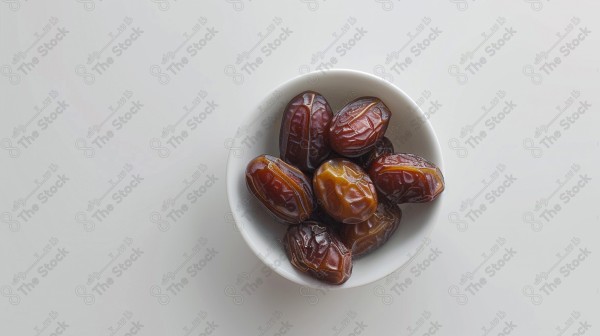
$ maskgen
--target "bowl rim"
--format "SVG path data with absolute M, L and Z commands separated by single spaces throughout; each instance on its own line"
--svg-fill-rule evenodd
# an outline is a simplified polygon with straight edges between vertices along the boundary
M 319 285 L 302 281 L 292 277 L 285 272 L 280 271 L 276 266 L 274 269 L 267 258 L 268 255 L 263 255 L 262 251 L 248 236 L 243 227 L 240 227 L 240 220 L 238 212 L 232 206 L 231 201 L 234 190 L 233 183 L 230 183 L 230 177 L 233 172 L 233 161 L 234 151 L 230 150 L 228 156 L 226 166 L 226 187 L 227 201 L 237 229 L 248 246 L 259 259 L 263 263 L 276 273 L 286 279 L 298 285 L 312 288 L 332 290 L 355 288 L 369 285 L 386 277 L 393 273 L 403 269 L 423 251 L 435 225 L 431 225 L 426 229 L 421 243 L 414 253 L 402 264 L 390 272 L 380 277 L 356 283 L 351 286 L 339 285 L 333 285 L 315 280 Z M 253 106 L 250 113 L 244 115 L 243 121 L 257 119 L 264 112 L 259 108 L 273 93 L 282 91 L 281 88 L 285 87 L 303 78 L 314 76 L 324 76 L 332 74 L 346 74 L 366 77 L 381 83 L 397 93 L 418 113 L 425 117 L 424 112 L 408 94 L 394 84 L 375 75 L 360 70 L 340 68 L 325 70 L 318 70 L 298 75 L 279 84 L 266 93 L 266 95 Z M 429 119 L 430 118 L 426 118 L 424 124 L 431 132 L 434 149 L 438 157 L 435 164 L 443 171 L 444 167 L 443 151 L 440 145 L 438 137 Z M 434 202 L 440 202 L 445 197 L 443 192 Z M 239 128 L 245 124 L 241 123 L 236 130 L 236 136 Z

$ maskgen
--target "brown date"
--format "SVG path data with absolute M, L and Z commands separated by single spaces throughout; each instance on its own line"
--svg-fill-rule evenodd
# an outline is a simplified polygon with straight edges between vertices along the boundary
M 365 154 L 360 157 L 359 158 L 360 165 L 366 170 L 368 170 L 372 163 L 378 158 L 382 156 L 387 155 L 394 154 L 394 148 L 392 142 L 386 137 L 379 139 L 372 150 Z
M 391 113 L 387 106 L 378 98 L 374 97 L 363 97 L 355 100 L 343 107 L 341 111 L 334 116 L 329 131 L 329 144 L 333 150 L 342 155 L 349 157 L 356 157 L 364 154 L 370 151 L 375 145 L 378 140 L 382 138 L 388 126 L 391 115 Z
M 357 257 L 365 254 L 383 245 L 392 235 L 398 227 L 402 216 L 402 212 L 398 206 L 384 199 L 380 199 L 375 213 L 370 218 L 363 222 L 353 225 L 342 225 L 340 228 L 340 235 L 341 239 L 348 248 L 352 250 L 353 257 Z
M 413 154 L 395 154 L 391 155 L 383 156 L 373 162 L 369 170 L 369 174 L 379 192 L 384 195 L 391 201 L 395 203 L 415 203 L 428 202 L 434 200 L 444 189 L 444 178 L 439 168 L 433 164 L 418 156 Z
M 327 137 L 332 116 L 332 111 L 328 103 L 324 97 L 318 93 L 310 91 L 306 91 L 301 93 L 292 99 L 285 108 L 280 129 L 279 140 L 280 156 L 284 161 L 293 165 L 304 171 L 311 172 L 316 169 L 321 162 L 329 155 L 330 151 Z
M 261 155 L 249 162 L 245 173 L 247 186 L 251 193 L 277 218 L 285 222 L 294 224 L 299 223 L 309 218 L 314 208 L 314 198 L 309 179 L 298 169 L 286 163 L 282 160 L 269 155 Z
M 352 253 L 340 240 L 338 235 L 330 228 L 315 221 L 309 221 L 296 225 L 289 226 L 284 237 L 284 245 L 287 256 L 293 266 L 297 269 L 321 280 L 333 284 L 342 284 L 350 277 L 352 270 Z
M 325 162 L 316 170 L 313 176 L 313 186 L 315 195 L 320 206 L 334 219 L 345 224 L 356 224 L 368 219 L 375 211 L 377 207 L 377 196 L 375 188 L 369 176 L 361 167 L 356 164 L 344 159 L 333 159 Z

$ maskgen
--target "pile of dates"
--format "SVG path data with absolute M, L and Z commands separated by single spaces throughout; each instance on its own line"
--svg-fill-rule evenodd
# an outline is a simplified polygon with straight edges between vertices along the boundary
M 317 92 L 305 91 L 290 100 L 283 113 L 279 139 L 280 157 L 260 155 L 248 163 L 245 174 L 248 189 L 278 220 L 288 225 L 283 241 L 287 256 L 295 268 L 327 283 L 342 284 L 350 277 L 352 270 L 352 259 L 368 253 L 381 246 L 392 236 L 399 226 L 402 214 L 398 204 L 428 202 L 434 200 L 444 189 L 444 179 L 438 167 L 417 155 L 395 152 L 391 141 L 384 136 L 392 115 L 388 107 L 377 97 L 363 97 L 353 100 L 335 114 L 324 97 Z

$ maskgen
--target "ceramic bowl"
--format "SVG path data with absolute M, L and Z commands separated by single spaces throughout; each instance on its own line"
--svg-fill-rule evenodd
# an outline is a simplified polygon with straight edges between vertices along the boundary
M 378 249 L 354 261 L 351 277 L 342 285 L 328 285 L 294 269 L 286 257 L 282 241 L 287 225 L 277 222 L 248 190 L 245 181 L 245 169 L 249 161 L 263 153 L 279 157 L 278 139 L 283 110 L 291 98 L 306 90 L 312 90 L 324 95 L 335 114 L 349 101 L 362 96 L 377 96 L 390 108 L 392 115 L 386 135 L 394 144 L 395 151 L 417 154 L 436 164 L 444 172 L 441 149 L 432 126 L 414 101 L 400 89 L 383 79 L 360 71 L 338 69 L 301 75 L 289 80 L 267 94 L 261 103 L 247 113 L 234 138 L 227 141 L 226 146 L 230 151 L 227 167 L 227 190 L 232 216 L 237 228 L 252 251 L 276 273 L 298 284 L 314 288 L 350 288 L 371 283 L 384 277 L 407 264 L 427 243 L 429 234 L 435 223 L 443 198 L 443 194 L 431 203 L 401 205 L 403 215 L 400 226 L 388 242 Z

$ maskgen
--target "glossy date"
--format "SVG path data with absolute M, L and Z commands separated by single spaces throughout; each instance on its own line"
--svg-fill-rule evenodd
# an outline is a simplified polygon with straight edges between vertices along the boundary
M 394 154 L 394 148 L 392 142 L 386 137 L 379 139 L 372 150 L 358 158 L 359 164 L 366 170 L 368 170 L 373 162 L 380 157 L 386 155 Z
M 325 162 L 316 170 L 313 176 L 313 185 L 314 191 L 318 204 L 334 219 L 345 224 L 356 224 L 368 219 L 375 211 L 377 207 L 377 196 L 375 188 L 371 180 L 366 172 L 361 167 L 356 164 L 344 159 L 334 159 Z
M 314 221 L 308 221 L 301 224 L 289 226 L 284 237 L 284 245 L 287 256 L 293 266 L 300 271 L 308 274 L 320 280 L 333 284 L 342 284 L 350 277 L 352 270 L 352 256 L 351 252 L 340 240 L 338 236 L 331 228 Z
M 284 161 L 293 165 L 304 171 L 311 172 L 315 170 L 318 166 L 330 154 L 330 148 L 328 144 L 328 134 L 331 120 L 333 116 L 332 111 L 328 103 L 324 97 L 318 93 L 310 91 L 305 91 L 292 99 L 285 108 L 280 129 L 279 140 L 280 156 Z
M 288 223 L 299 223 L 309 218 L 314 208 L 314 198 L 311 187 L 310 180 L 298 169 L 286 163 L 282 160 L 269 155 L 261 155 L 249 162 L 245 172 L 247 186 L 251 193 L 277 218 Z
M 353 225 L 342 225 L 339 230 L 341 239 L 348 248 L 351 249 L 354 257 L 358 257 L 374 250 L 383 245 L 389 239 L 399 226 L 402 216 L 402 212 L 398 206 L 389 202 L 390 201 L 380 199 L 375 213 L 370 218 L 363 222 Z
M 329 144 L 334 151 L 344 156 L 351 157 L 356 157 L 369 152 L 382 137 L 387 129 L 391 115 L 391 113 L 387 106 L 378 98 L 374 97 L 364 97 L 354 100 L 343 107 L 341 111 L 334 116 L 329 131 Z
M 373 162 L 369 170 L 369 174 L 378 191 L 394 203 L 418 203 L 433 201 L 445 188 L 443 175 L 438 167 L 419 156 L 412 154 L 394 154 L 392 155 L 382 156 Z

